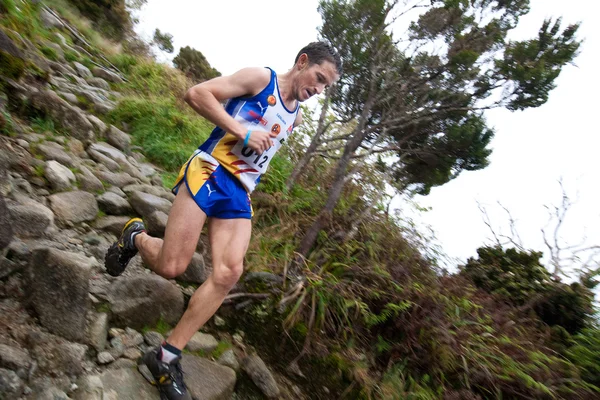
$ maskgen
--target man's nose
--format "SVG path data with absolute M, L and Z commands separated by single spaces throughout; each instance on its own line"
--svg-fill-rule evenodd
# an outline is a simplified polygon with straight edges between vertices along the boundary
M 316 92 L 317 94 L 321 94 L 322 93 L 324 89 L 324 85 L 318 85 L 316 88 Z

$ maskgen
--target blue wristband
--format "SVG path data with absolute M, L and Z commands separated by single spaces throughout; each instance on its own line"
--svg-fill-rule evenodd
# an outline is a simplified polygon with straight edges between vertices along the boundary
M 246 136 L 244 140 L 244 144 L 243 142 L 244 147 L 247 147 L 249 139 L 250 139 L 251 131 L 252 130 L 248 130 Z

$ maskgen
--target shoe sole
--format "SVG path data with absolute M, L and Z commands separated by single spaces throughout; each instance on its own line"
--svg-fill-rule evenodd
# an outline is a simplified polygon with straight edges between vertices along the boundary
M 156 381 L 153 376 L 152 374 L 146 365 L 142 363 L 136 365 L 138 370 L 141 374 L 151 385 L 156 386 L 159 391 L 160 397 L 161 400 L 169 400 L 167 396 L 156 383 Z
M 118 241 L 111 245 L 107 252 L 105 256 L 105 268 L 109 275 L 116 277 L 120 275 L 124 272 L 124 268 L 121 267 L 118 261 L 119 258 Z M 135 222 L 139 222 L 143 223 L 142 219 L 138 218 L 131 218 L 125 225 L 122 230 L 122 235 L 128 227 Z

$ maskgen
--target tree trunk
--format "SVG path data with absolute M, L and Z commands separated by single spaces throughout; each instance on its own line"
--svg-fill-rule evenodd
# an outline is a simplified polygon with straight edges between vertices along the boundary
M 316 132 L 312 139 L 310 144 L 305 153 L 295 166 L 286 183 L 286 191 L 289 191 L 305 168 L 320 143 L 320 138 L 326 132 L 325 120 L 330 103 L 331 93 L 334 88 L 329 88 L 326 92 L 325 98 L 323 104 L 320 115 Z
M 335 172 L 334 181 L 328 193 L 328 197 L 325 205 L 318 216 L 301 241 L 297 251 L 302 257 L 306 257 L 308 253 L 313 246 L 320 231 L 330 219 L 333 211 L 341 195 L 345 183 L 345 179 L 352 156 L 356 151 L 367 135 L 365 128 L 367 118 L 375 101 L 375 79 L 373 79 L 371 85 L 369 97 L 366 103 L 358 125 L 355 130 L 353 135 L 344 148 L 344 152 L 337 165 Z

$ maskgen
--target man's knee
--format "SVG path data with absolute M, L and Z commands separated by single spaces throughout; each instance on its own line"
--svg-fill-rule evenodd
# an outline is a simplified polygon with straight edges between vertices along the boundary
M 189 263 L 184 260 L 174 259 L 176 260 L 166 260 L 162 262 L 162 266 L 160 270 L 160 275 L 167 279 L 172 279 L 184 273 Z
M 239 263 L 228 266 L 226 265 L 215 266 L 213 270 L 213 280 L 216 285 L 228 291 L 237 283 L 243 272 L 243 263 Z

